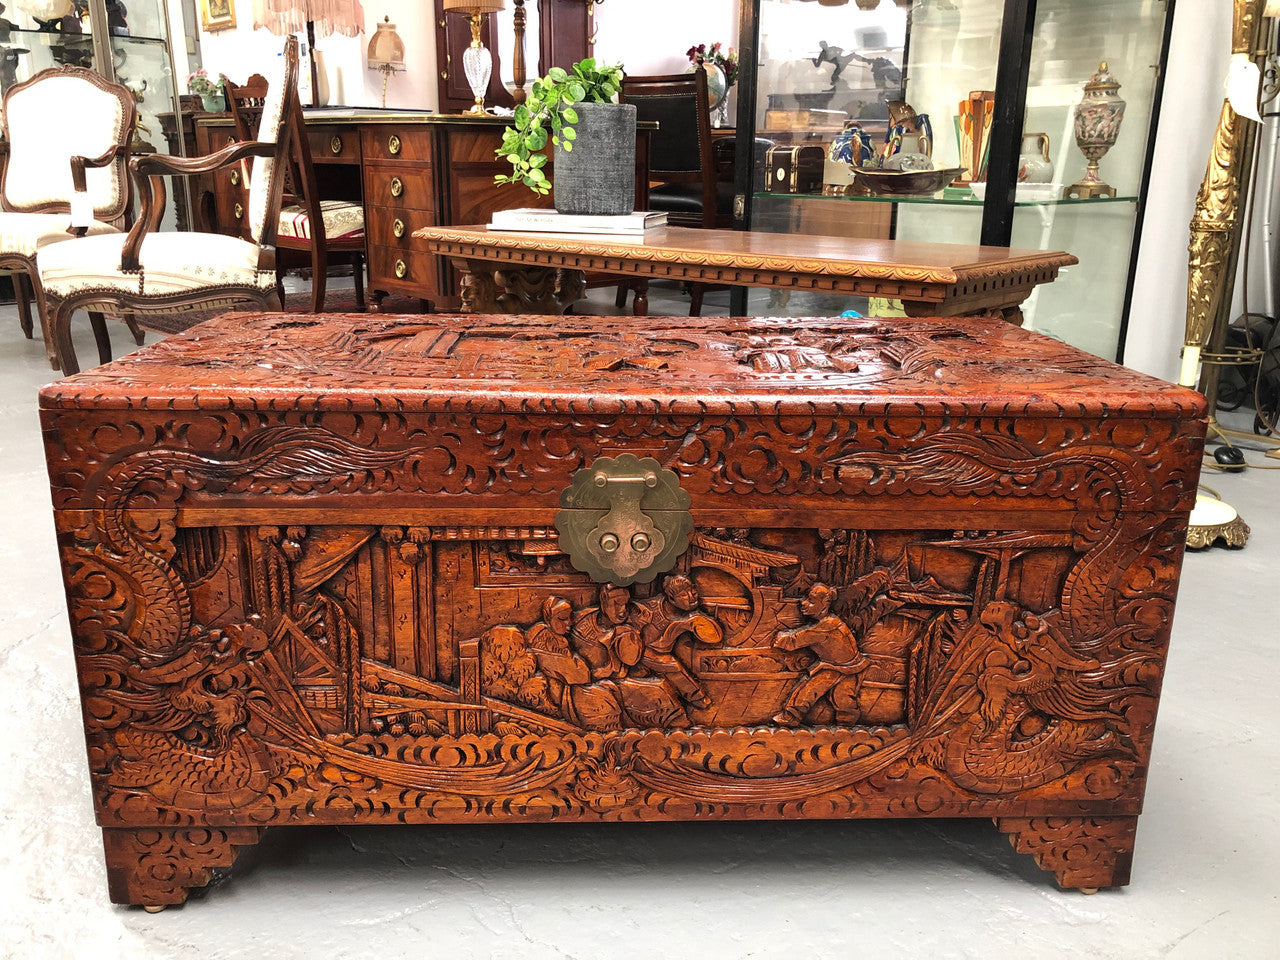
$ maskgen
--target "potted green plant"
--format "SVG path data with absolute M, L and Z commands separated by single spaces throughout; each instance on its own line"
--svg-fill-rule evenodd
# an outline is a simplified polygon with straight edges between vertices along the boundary
M 592 57 L 574 64 L 570 69 L 552 68 L 545 77 L 534 80 L 525 103 L 518 105 L 496 154 L 512 164 L 512 173 L 495 177 L 497 184 L 522 184 L 542 197 L 552 191 L 552 178 L 547 174 L 547 146 L 554 148 L 554 206 L 559 213 L 610 215 L 627 214 L 634 210 L 635 182 L 635 106 L 613 102 L 620 89 L 623 75 L 621 65 L 599 65 Z

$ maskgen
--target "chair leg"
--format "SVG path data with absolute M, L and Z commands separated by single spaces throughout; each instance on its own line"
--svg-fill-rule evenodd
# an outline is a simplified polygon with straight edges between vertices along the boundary
M 356 252 L 352 254 L 352 264 L 355 289 L 355 300 L 358 311 L 365 312 L 366 308 L 364 289 L 364 257 L 362 253 Z
M 46 355 L 52 369 L 56 370 L 60 368 L 58 349 L 53 332 L 51 309 L 47 300 L 43 287 L 40 283 L 33 281 L 32 286 L 36 308 L 42 331 Z
M 27 339 L 33 339 L 34 326 L 30 308 L 31 304 L 31 280 L 26 274 L 16 274 L 11 275 L 21 330 Z
M 623 280 L 618 283 L 615 298 L 615 306 L 620 309 L 625 307 L 627 295 L 630 288 L 630 281 Z
M 327 282 L 327 272 L 328 268 L 327 257 L 313 242 L 311 248 L 312 290 L 312 313 L 323 313 Z
M 50 318 L 52 329 L 52 338 L 55 344 L 56 354 L 55 367 L 60 367 L 63 373 L 68 376 L 80 372 L 71 336 L 70 323 L 75 309 L 68 301 L 54 300 L 49 304 L 53 312 Z
M 286 295 L 283 283 L 283 275 L 279 268 L 277 268 L 276 279 L 276 293 L 279 304 L 279 308 L 282 312 L 286 307 Z
M 129 313 L 121 315 L 121 318 L 133 336 L 136 345 L 141 346 L 145 344 L 145 332 L 138 323 L 136 315 Z
M 109 363 L 112 358 L 112 354 L 109 333 L 107 329 L 104 316 L 100 312 L 90 311 L 89 315 L 91 327 L 98 348 L 99 362 L 103 364 Z
M 691 298 L 690 317 L 700 317 L 705 289 L 705 284 L 701 283 L 693 283 L 690 288 Z

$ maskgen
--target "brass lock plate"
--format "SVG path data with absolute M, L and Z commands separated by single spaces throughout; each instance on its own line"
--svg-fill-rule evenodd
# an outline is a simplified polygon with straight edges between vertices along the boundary
M 689 493 L 679 487 L 679 477 L 652 458 L 639 458 L 629 453 L 615 458 L 603 457 L 573 475 L 570 486 L 560 494 L 560 509 L 554 519 L 561 546 L 575 568 L 590 575 L 595 582 L 611 582 L 620 586 L 651 582 L 656 576 L 673 568 L 686 549 L 693 526 Z

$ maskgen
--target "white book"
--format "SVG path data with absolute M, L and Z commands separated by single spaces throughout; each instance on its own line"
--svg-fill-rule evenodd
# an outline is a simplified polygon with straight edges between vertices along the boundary
M 668 217 L 665 212 L 641 211 L 620 215 L 577 215 L 559 214 L 553 210 L 534 208 L 520 208 L 508 210 L 495 211 L 487 228 L 492 230 L 607 235 L 642 235 L 646 230 L 665 225 Z

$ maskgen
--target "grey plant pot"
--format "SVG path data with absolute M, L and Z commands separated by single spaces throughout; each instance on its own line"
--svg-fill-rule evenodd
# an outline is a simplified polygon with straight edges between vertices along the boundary
M 579 121 L 572 125 L 577 135 L 571 151 L 565 151 L 562 145 L 557 147 L 554 158 L 553 197 L 556 210 L 564 214 L 617 215 L 633 213 L 635 196 L 635 164 L 636 106 L 629 104 L 582 103 L 574 105 Z

